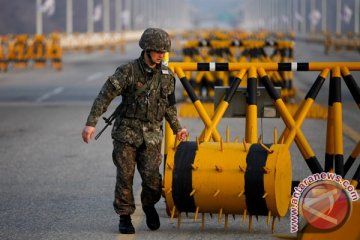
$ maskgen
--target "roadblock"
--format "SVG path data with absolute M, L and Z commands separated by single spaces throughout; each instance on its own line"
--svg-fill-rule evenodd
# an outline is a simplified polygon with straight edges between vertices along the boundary
M 6 36 L 0 36 L 0 71 L 7 71 L 8 69 L 9 62 L 8 55 L 8 50 L 9 52 L 8 46 L 9 38 Z
M 274 41 L 256 40 L 250 40 L 191 40 L 186 42 L 183 47 L 183 62 L 229 62 L 233 63 L 246 62 L 289 62 L 293 61 L 293 54 L 294 42 L 287 40 L 278 40 Z M 194 74 L 190 71 L 184 71 L 187 77 L 194 88 L 196 93 L 204 100 L 203 93 L 205 91 L 206 97 L 212 99 L 214 86 L 228 86 L 235 76 L 236 72 L 217 71 L 213 73 L 209 72 L 198 72 Z M 282 87 L 282 98 L 295 97 L 295 91 L 292 82 L 293 75 L 291 71 L 285 71 L 281 70 L 269 72 L 269 76 L 274 85 Z M 268 50 L 264 49 L 268 47 L 274 48 L 271 56 L 268 56 Z M 246 86 L 247 77 L 242 80 L 241 86 Z M 182 96 L 187 97 L 184 91 Z
M 359 53 L 360 53 L 360 35 L 349 32 L 348 34 L 344 35 L 338 34 L 332 35 L 329 33 L 325 33 L 324 38 L 323 45 L 324 43 L 324 52 L 327 56 L 333 49 L 336 52 L 343 51 L 341 50 L 350 51 L 355 51 Z
M 37 69 L 40 69 L 45 67 L 46 63 L 46 56 L 47 52 L 45 38 L 43 35 L 35 35 L 30 45 L 28 54 L 30 59 L 32 59 L 34 62 L 33 67 Z
M 228 215 L 240 215 L 244 222 L 248 215 L 250 232 L 252 228 L 252 217 L 266 216 L 273 232 L 276 219 L 285 216 L 290 205 L 292 179 L 290 147 L 294 141 L 312 174 L 331 171 L 344 177 L 360 153 L 360 138 L 348 160 L 344 163 L 342 127 L 342 110 L 340 85 L 342 79 L 348 87 L 356 103 L 360 106 L 360 90 L 350 71 L 360 71 L 360 62 L 324 63 L 298 63 L 294 62 L 282 63 L 219 63 L 215 62 L 205 63 L 194 63 L 174 62 L 169 64 L 170 69 L 174 71 L 180 80 L 204 125 L 203 131 L 195 140 L 178 143 L 172 134 L 168 123 L 166 123 L 165 138 L 165 156 L 163 190 L 169 215 L 178 218 L 178 226 L 180 226 L 182 213 L 194 213 L 194 221 L 198 220 L 200 213 L 203 228 L 205 214 L 218 214 L 219 224 L 224 214 L 225 218 L 224 228 L 228 227 Z M 306 137 L 302 132 L 301 127 L 322 86 L 330 72 L 329 112 L 327 121 L 328 127 L 326 137 L 326 155 L 325 166 L 321 166 L 316 155 Z M 185 71 L 236 71 L 236 77 L 215 109 L 213 116 L 209 116 L 186 76 Z M 320 71 L 318 76 L 294 114 L 290 114 L 282 98 L 270 80 L 267 71 Z M 230 141 L 228 128 L 224 137 L 216 130 L 244 76 L 247 75 L 246 122 L 244 139 Z M 258 119 L 257 89 L 260 82 L 264 86 L 286 127 L 279 136 L 276 127 L 272 143 L 263 143 L 258 134 L 257 117 Z M 354 175 L 350 180 L 354 187 L 358 185 L 360 174 L 359 165 Z
M 22 34 L 14 36 L 7 35 L 5 36 L 0 36 L 0 71 L 6 71 L 10 68 L 19 69 L 25 69 L 29 67 L 29 66 L 36 69 L 41 69 L 47 66 L 48 62 L 50 62 L 52 67 L 57 70 L 62 70 L 62 49 L 60 41 L 60 35 L 56 33 L 51 33 L 48 38 L 44 35 L 40 35 L 29 36 L 25 34 Z
M 27 68 L 28 64 L 29 57 L 28 52 L 29 45 L 28 44 L 28 35 L 23 34 L 15 37 L 15 39 L 9 46 L 9 55 L 8 59 L 13 62 L 14 62 L 14 68 L 22 69 Z
M 60 35 L 55 33 L 53 33 L 52 35 L 51 33 L 50 39 L 48 44 L 47 53 L 47 57 L 51 62 L 51 66 L 56 70 L 61 70 L 62 68 L 62 48 L 60 44 Z

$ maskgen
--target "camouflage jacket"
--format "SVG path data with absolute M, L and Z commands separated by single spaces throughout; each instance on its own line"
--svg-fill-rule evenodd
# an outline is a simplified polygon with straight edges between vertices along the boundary
M 153 69 L 148 68 L 145 63 L 142 55 L 139 59 L 118 67 L 113 75 L 108 78 L 94 102 L 87 120 L 86 125 L 95 127 L 100 117 L 107 109 L 112 100 L 117 96 L 122 96 L 122 101 L 119 107 L 119 113 L 115 120 L 112 132 L 112 138 L 119 141 L 129 143 L 135 146 L 140 146 L 145 141 L 146 145 L 160 145 L 162 137 L 160 128 L 164 117 L 169 123 L 174 133 L 176 133 L 182 128 L 177 118 L 177 111 L 175 105 L 175 81 L 174 74 L 166 66 L 160 65 Z

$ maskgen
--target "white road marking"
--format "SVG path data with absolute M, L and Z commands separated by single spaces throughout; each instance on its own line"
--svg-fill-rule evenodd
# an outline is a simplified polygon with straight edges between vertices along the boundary
M 102 78 L 104 74 L 102 73 L 104 72 L 96 72 L 96 73 L 89 75 L 86 80 L 87 82 L 91 82 Z
M 58 87 L 51 91 L 46 93 L 40 97 L 36 99 L 36 102 L 42 102 L 48 99 L 53 96 L 61 93 L 62 91 L 63 93 L 64 87 Z

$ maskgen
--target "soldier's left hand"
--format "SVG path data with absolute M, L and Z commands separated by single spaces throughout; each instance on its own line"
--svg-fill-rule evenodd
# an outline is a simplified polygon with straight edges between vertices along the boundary
M 185 141 L 188 135 L 187 129 L 183 128 L 176 134 L 176 136 L 178 141 Z

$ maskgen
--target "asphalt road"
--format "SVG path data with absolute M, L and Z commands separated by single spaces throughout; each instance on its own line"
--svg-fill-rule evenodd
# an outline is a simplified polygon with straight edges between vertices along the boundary
M 223 228 L 224 220 L 217 224 L 217 218 L 206 217 L 205 229 L 201 231 L 201 222 L 194 223 L 192 218 L 183 218 L 181 228 L 177 229 L 177 220 L 172 220 L 167 216 L 163 199 L 157 204 L 162 226 L 158 231 L 152 232 L 147 229 L 140 203 L 141 180 L 138 174 L 135 178 L 134 187 L 137 209 L 133 217 L 137 235 L 125 236 L 117 233 L 118 218 L 112 208 L 113 195 L 115 180 L 115 169 L 111 159 L 112 143 L 108 129 L 99 140 L 86 144 L 82 143 L 81 132 L 92 103 L 106 77 L 112 74 L 117 66 L 138 56 L 140 52 L 136 45 L 127 46 L 126 54 L 103 52 L 95 52 L 91 54 L 77 53 L 69 53 L 64 56 L 64 70 L 57 72 L 50 68 L 39 70 L 11 70 L 6 73 L 0 73 L 0 239 L 191 239 L 272 239 L 271 227 L 266 226 L 266 218 L 260 217 L 258 222 L 254 220 L 252 233 L 247 232 L 248 222 L 243 225 L 240 215 L 229 219 L 229 229 L 225 232 Z M 323 46 L 298 43 L 295 55 L 298 62 L 322 61 L 359 61 L 359 53 L 342 52 L 331 56 L 323 56 Z M 301 128 L 319 159 L 323 159 L 325 145 L 326 123 L 322 120 L 306 120 Z M 344 107 L 344 122 L 356 132 L 360 132 L 358 108 L 344 85 L 343 89 Z M 294 143 L 291 149 L 294 179 L 301 179 L 311 174 Z M 244 135 L 244 119 L 223 119 L 219 127 L 219 132 L 224 133 L 226 125 L 230 127 L 232 137 Z M 282 129 L 284 125 L 279 119 L 264 120 L 258 123 L 266 142 L 271 141 L 273 126 Z M 297 73 L 295 85 L 299 90 L 306 92 L 315 79 L 318 73 Z M 193 141 L 204 126 L 199 119 L 181 119 L 182 124 L 187 127 Z M 276 224 L 275 234 L 289 234 L 289 221 L 288 216 Z M 355 141 L 344 135 L 344 154 L 346 159 L 355 145 Z M 327 104 L 328 86 L 326 82 L 318 98 L 321 104 Z M 110 113 L 120 100 L 116 100 L 109 108 Z M 360 85 L 359 73 L 355 73 L 356 81 Z

